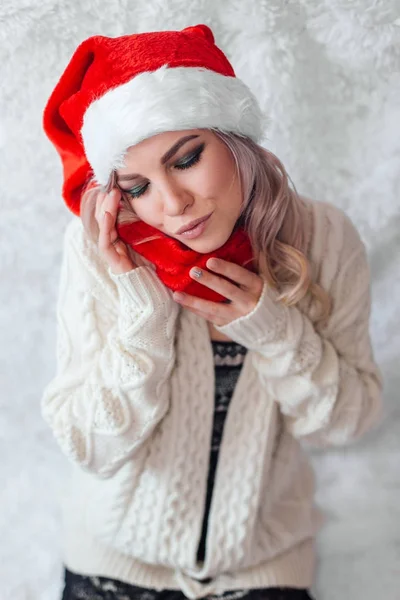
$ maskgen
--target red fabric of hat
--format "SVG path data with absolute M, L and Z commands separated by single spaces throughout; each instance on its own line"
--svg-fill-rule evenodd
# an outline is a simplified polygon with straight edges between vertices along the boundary
M 124 167 L 124 157 L 129 147 L 157 133 L 195 128 L 213 128 L 248 136 L 258 142 L 262 131 L 262 117 L 257 101 L 247 86 L 235 76 L 234 70 L 225 55 L 215 44 L 213 33 L 208 26 L 201 24 L 178 31 L 166 31 L 134 34 L 113 38 L 102 36 L 90 37 L 79 45 L 49 98 L 43 114 L 44 131 L 55 147 L 61 158 L 64 172 L 63 196 L 67 205 L 75 214 L 79 214 L 82 188 L 93 176 L 99 184 L 106 185 L 112 170 Z

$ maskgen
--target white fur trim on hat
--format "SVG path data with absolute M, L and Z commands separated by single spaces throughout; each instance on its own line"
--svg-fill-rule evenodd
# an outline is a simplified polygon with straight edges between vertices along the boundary
M 202 68 L 180 67 L 170 68 L 166 65 L 155 71 L 141 73 L 128 82 L 112 89 L 91 104 L 85 112 L 81 133 L 86 155 L 98 183 L 102 185 L 106 184 L 113 169 L 126 167 L 124 160 L 128 148 L 149 137 L 163 132 L 189 129 L 212 128 L 227 132 L 232 132 L 247 136 L 259 143 L 263 132 L 263 117 L 257 101 L 251 91 L 240 79 L 221 75 L 213 71 Z

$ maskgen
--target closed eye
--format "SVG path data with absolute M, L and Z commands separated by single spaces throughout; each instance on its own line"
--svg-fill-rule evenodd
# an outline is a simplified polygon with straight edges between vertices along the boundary
M 175 168 L 179 170 L 184 170 L 192 167 L 200 161 L 205 145 L 203 142 L 196 150 L 174 165 L 174 169 Z M 148 183 L 143 186 L 137 186 L 128 190 L 121 190 L 125 193 L 134 198 L 137 198 L 141 196 L 147 191 L 150 184 Z
M 195 164 L 198 163 L 201 157 L 205 145 L 203 144 L 198 148 L 197 147 L 196 151 L 187 157 L 182 161 L 181 161 L 173 166 L 175 166 L 175 168 L 182 170 L 182 169 L 186 169 L 191 167 Z

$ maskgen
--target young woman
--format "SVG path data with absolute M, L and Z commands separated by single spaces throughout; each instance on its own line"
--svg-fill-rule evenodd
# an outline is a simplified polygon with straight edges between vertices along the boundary
M 334 205 L 298 196 L 278 158 L 259 145 L 264 122 L 253 94 L 237 77 L 207 26 L 201 25 L 178 31 L 148 33 L 114 38 L 94 36 L 80 44 L 45 107 L 44 129 L 61 156 L 64 169 L 63 199 L 76 216 L 66 230 L 58 310 L 58 372 L 43 394 L 43 414 L 74 467 L 64 500 L 65 556 L 65 599 L 213 598 L 308 599 L 315 568 L 315 537 L 324 519 L 314 503 L 314 476 L 302 444 L 326 447 L 348 443 L 359 438 L 380 419 L 382 376 L 374 360 L 369 333 L 370 283 L 366 250 L 351 220 Z

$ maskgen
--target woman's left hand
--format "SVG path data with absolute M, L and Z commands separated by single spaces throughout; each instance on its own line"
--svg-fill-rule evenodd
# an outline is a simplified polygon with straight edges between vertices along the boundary
M 264 282 L 258 275 L 236 264 L 220 259 L 212 258 L 207 261 L 207 268 L 213 271 L 213 273 L 197 268 L 191 269 L 190 274 L 193 279 L 227 298 L 231 303 L 213 302 L 180 292 L 174 292 L 173 296 L 176 301 L 184 307 L 197 315 L 202 317 L 216 326 L 223 326 L 237 319 L 250 313 L 256 306 L 263 290 Z M 218 276 L 218 274 L 228 278 L 237 285 Z

